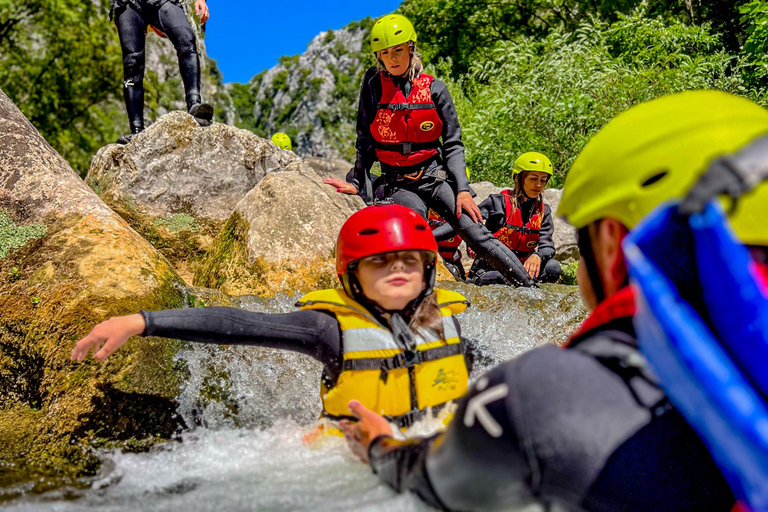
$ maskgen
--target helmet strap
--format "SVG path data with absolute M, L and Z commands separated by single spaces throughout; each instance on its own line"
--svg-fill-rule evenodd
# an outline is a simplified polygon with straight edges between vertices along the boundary
M 605 298 L 605 292 L 604 287 L 597 265 L 591 236 L 588 225 L 579 229 L 577 234 L 578 242 L 578 248 L 586 266 L 589 278 L 598 304 L 602 302 Z M 599 224 L 600 221 L 598 221 L 592 224 Z

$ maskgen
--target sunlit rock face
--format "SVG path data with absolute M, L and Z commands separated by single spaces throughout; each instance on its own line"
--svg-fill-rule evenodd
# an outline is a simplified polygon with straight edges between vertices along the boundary
M 191 115 L 177 111 L 163 117 L 124 146 L 114 144 L 103 147 L 94 158 L 86 182 L 113 210 L 117 212 L 137 231 L 161 251 L 190 284 L 201 255 L 212 247 L 211 243 L 242 198 L 268 173 L 284 170 L 290 164 L 300 160 L 294 153 L 277 148 L 274 144 L 247 131 L 218 123 L 208 127 L 200 127 Z
M 103 202 L 38 133 L 11 101 L 0 91 L 0 229 L 5 250 L 0 253 L 0 458 L 12 471 L 32 468 L 78 474 L 95 469 L 94 455 L 82 446 L 103 441 L 144 443 L 147 438 L 169 438 L 182 424 L 175 410 L 184 368 L 174 359 L 179 346 L 153 339 L 131 344 L 108 364 L 72 364 L 68 358 L 76 341 L 87 334 L 96 324 L 110 317 L 150 309 L 181 307 L 188 301 L 181 280 L 166 259 Z
M 304 163 L 296 163 L 287 167 L 285 172 L 269 174 L 240 201 L 217 238 L 195 277 L 195 283 L 200 286 L 217 287 L 229 295 L 253 294 L 271 296 L 279 292 L 290 293 L 337 286 L 334 248 L 341 226 L 351 214 L 365 206 L 360 197 L 337 193 L 333 187 L 324 184 L 316 172 Z

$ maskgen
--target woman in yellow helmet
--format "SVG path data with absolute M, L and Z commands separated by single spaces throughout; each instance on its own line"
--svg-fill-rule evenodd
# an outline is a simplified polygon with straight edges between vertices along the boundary
M 286 314 L 265 314 L 220 307 L 149 312 L 113 318 L 96 326 L 88 336 L 78 342 L 72 352 L 72 359 L 83 361 L 92 348 L 96 360 L 103 361 L 133 336 L 158 336 L 205 343 L 253 345 L 294 351 L 311 356 L 324 365 L 320 389 L 324 416 L 334 419 L 352 417 L 347 404 L 354 398 L 402 427 L 410 425 L 426 408 L 441 406 L 464 395 L 468 381 L 468 370 L 458 322 L 454 316 L 466 308 L 467 300 L 456 292 L 434 289 L 437 246 L 427 222 L 414 212 L 399 205 L 371 206 L 352 215 L 343 226 L 338 237 L 336 266 L 342 289 L 313 291 L 299 300 L 300 311 Z
M 458 117 L 451 96 L 443 82 L 423 72 L 423 65 L 416 50 L 417 35 L 412 25 L 404 16 L 391 14 L 379 19 L 371 30 L 371 46 L 377 58 L 377 66 L 368 70 L 363 80 L 357 120 L 357 158 L 354 169 L 347 175 L 347 182 L 333 178 L 324 180 L 344 193 L 361 194 L 368 202 L 372 201 L 374 190 L 371 184 L 370 169 L 375 160 L 380 162 L 385 183 L 385 195 L 397 203 L 414 209 L 426 219 L 430 208 L 449 223 L 475 252 L 486 260 L 510 282 L 522 286 L 533 286 L 533 281 L 513 252 L 495 239 L 482 223 L 481 215 L 471 196 Z
M 555 247 L 552 238 L 554 231 L 554 225 L 549 206 L 544 203 L 542 195 L 548 181 L 553 174 L 552 164 L 548 157 L 540 153 L 530 152 L 519 156 L 513 166 L 514 186 L 512 190 L 504 190 L 499 194 L 492 194 L 479 205 L 487 228 L 519 258 L 531 278 L 541 282 L 555 282 L 560 278 L 561 270 L 559 262 L 553 258 L 555 254 Z M 482 258 L 476 258 L 468 277 L 468 282 L 479 285 L 500 284 L 510 284 Z

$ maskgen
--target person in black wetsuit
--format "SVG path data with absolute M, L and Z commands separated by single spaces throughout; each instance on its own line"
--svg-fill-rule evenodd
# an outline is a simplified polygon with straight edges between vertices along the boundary
M 134 135 L 144 130 L 144 92 L 143 83 L 145 68 L 145 40 L 148 29 L 152 28 L 157 32 L 170 39 L 177 52 L 180 72 L 184 85 L 188 112 L 204 125 L 210 124 L 213 117 L 213 106 L 202 102 L 200 79 L 200 63 L 195 36 L 181 4 L 182 0 L 111 0 L 111 14 L 116 24 L 122 49 L 124 74 L 123 93 L 130 126 L 130 133 L 119 138 L 117 142 L 126 145 Z M 201 25 L 207 21 L 209 13 L 205 0 L 195 0 L 195 11 L 200 17 Z
M 531 350 L 480 377 L 462 401 L 447 432 L 433 437 L 396 441 L 377 415 L 354 401 L 349 407 L 360 421 L 341 424 L 350 448 L 370 465 L 379 478 L 399 491 L 412 490 L 433 507 L 451 511 L 493 511 L 538 504 L 549 510 L 692 512 L 729 512 L 736 499 L 704 443 L 668 399 L 638 348 L 632 320 L 636 310 L 622 247 L 623 236 L 659 204 L 671 198 L 682 198 L 712 156 L 731 153 L 757 136 L 768 133 L 768 112 L 747 100 L 708 90 L 665 97 L 633 108 L 614 119 L 586 145 L 567 175 L 559 212 L 579 230 L 578 288 L 591 313 L 564 348 L 548 345 Z
M 552 239 L 554 228 L 550 207 L 542 201 L 542 193 L 552 173 L 552 165 L 548 157 L 540 153 L 531 152 L 520 155 L 513 165 L 514 187 L 512 191 L 505 190 L 500 194 L 492 194 L 479 205 L 486 227 L 519 258 L 531 278 L 539 282 L 555 282 L 560 278 L 561 270 L 559 262 L 554 259 L 555 247 Z M 478 285 L 501 284 L 511 284 L 483 258 L 476 258 L 470 270 L 467 282 Z M 440 239 L 441 233 L 435 233 L 436 238 Z
M 103 361 L 134 335 L 167 337 L 207 343 L 255 345 L 294 351 L 311 356 L 324 364 L 320 393 L 324 416 L 334 419 L 352 416 L 347 407 L 350 399 L 355 398 L 387 416 L 399 427 L 408 426 L 428 408 L 441 406 L 464 395 L 468 380 L 465 346 L 460 337 L 460 327 L 454 315 L 466 309 L 466 299 L 456 292 L 433 290 L 437 247 L 427 223 L 414 212 L 398 205 L 371 206 L 352 215 L 342 227 L 337 244 L 337 270 L 343 289 L 311 292 L 299 301 L 300 311 L 287 314 L 264 314 L 219 307 L 148 312 L 113 318 L 96 326 L 89 335 L 78 342 L 72 353 L 72 359 L 83 361 L 92 347 L 95 359 Z
M 375 23 L 371 33 L 371 44 L 378 61 L 378 68 L 369 68 L 363 79 L 357 121 L 357 160 L 346 181 L 330 178 L 323 180 L 341 192 L 360 195 L 370 203 L 375 191 L 371 183 L 370 168 L 376 160 L 380 161 L 385 184 L 387 197 L 418 212 L 426 219 L 430 208 L 444 218 L 474 251 L 485 259 L 509 281 L 520 286 L 534 286 L 533 281 L 513 253 L 492 236 L 481 222 L 480 212 L 472 199 L 468 182 L 460 127 L 456 110 L 448 90 L 443 82 L 423 73 L 422 64 L 415 50 L 416 34 L 410 22 L 401 15 L 387 15 Z

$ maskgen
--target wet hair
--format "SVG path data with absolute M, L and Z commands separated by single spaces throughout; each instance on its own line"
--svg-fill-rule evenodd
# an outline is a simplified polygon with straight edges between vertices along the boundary
M 407 73 L 409 81 L 412 81 L 420 76 L 424 68 L 421 58 L 421 53 L 416 47 L 415 43 L 412 41 L 408 44 L 411 51 L 411 56 L 410 65 Z M 387 70 L 383 62 L 379 57 L 378 51 L 376 55 L 377 65 L 377 71 L 381 72 Z

